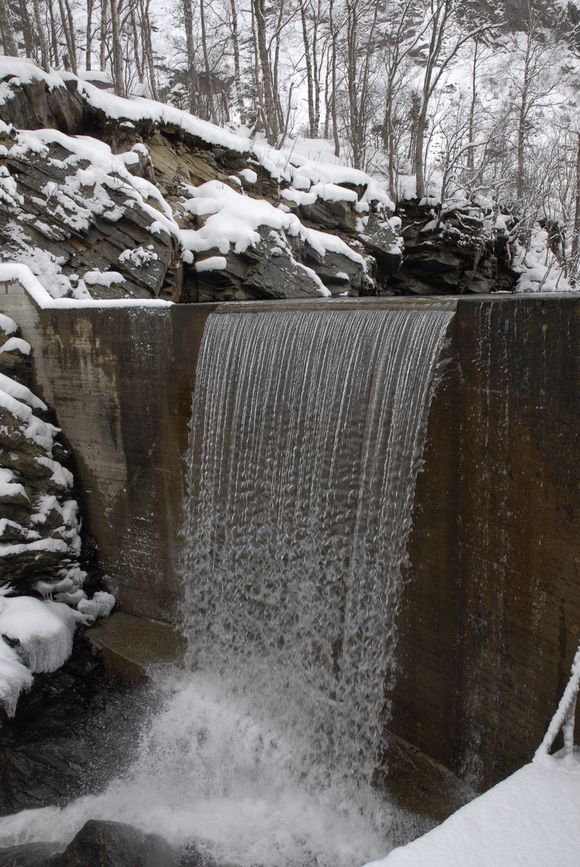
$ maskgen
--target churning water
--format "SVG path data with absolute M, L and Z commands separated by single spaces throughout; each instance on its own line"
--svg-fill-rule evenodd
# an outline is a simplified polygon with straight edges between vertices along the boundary
M 240 865 L 350 867 L 387 851 L 392 809 L 372 790 L 372 778 L 382 751 L 391 685 L 396 674 L 396 619 L 414 494 L 438 360 L 452 312 L 429 306 L 403 309 L 300 310 L 213 314 L 208 318 L 197 369 L 187 466 L 189 490 L 183 536 L 184 628 L 188 641 L 187 669 L 164 680 L 165 702 L 146 727 L 132 769 L 99 795 L 80 799 L 65 809 L 32 811 L 0 821 L 0 846 L 27 840 L 69 840 L 88 817 L 117 819 L 163 834 L 179 846 L 194 838 L 212 855 Z

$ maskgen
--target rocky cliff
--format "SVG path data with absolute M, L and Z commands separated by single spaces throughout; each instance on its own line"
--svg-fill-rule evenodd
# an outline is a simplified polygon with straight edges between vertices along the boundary
M 0 66 L 0 257 L 29 265 L 53 296 L 109 298 L 158 297 L 187 302 L 299 297 L 323 295 L 433 294 L 492 291 L 512 287 L 515 279 L 507 257 L 498 253 L 497 231 L 481 211 L 449 216 L 432 231 L 433 216 L 428 207 L 408 206 L 397 216 L 383 186 L 370 176 L 346 166 L 313 161 L 293 148 L 278 150 L 215 126 L 169 106 L 141 99 L 124 100 L 65 73 L 46 73 L 24 61 L 13 58 Z

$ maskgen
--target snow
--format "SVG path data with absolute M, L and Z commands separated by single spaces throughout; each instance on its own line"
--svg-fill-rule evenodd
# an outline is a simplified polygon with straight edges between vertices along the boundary
M 249 246 L 258 244 L 262 240 L 257 228 L 266 226 L 291 236 L 298 237 L 307 242 L 323 257 L 328 252 L 339 253 L 356 262 L 366 269 L 366 263 L 362 256 L 354 251 L 340 237 L 305 227 L 296 215 L 282 211 L 265 200 L 248 198 L 221 181 L 211 180 L 197 187 L 187 187 L 193 197 L 184 203 L 185 210 L 196 216 L 203 215 L 207 217 L 203 226 L 197 230 L 181 230 L 182 242 L 186 251 L 203 252 L 215 249 L 226 256 L 232 246 L 236 254 L 243 253 Z
M 28 266 L 17 263 L 0 263 L 0 283 L 19 283 L 28 293 L 39 307 L 43 309 L 60 309 L 64 308 L 71 309 L 137 307 L 156 307 L 161 308 L 173 306 L 173 302 L 157 299 L 136 299 L 132 298 L 110 299 L 89 299 L 53 298 L 42 285 Z M 5 350 L 6 343 L 0 350 Z
M 8 717 L 12 717 L 15 712 L 19 695 L 31 687 L 33 680 L 32 673 L 20 660 L 16 652 L 0 637 L 0 706 L 4 706 Z
M 257 174 L 254 170 L 248 169 L 244 169 L 239 172 L 240 177 L 248 183 L 253 185 L 257 183 L 258 178 Z
M 39 409 L 43 411 L 47 410 L 46 404 L 33 394 L 28 388 L 5 375 L 0 372 L 0 391 L 5 393 L 34 409 Z
M 86 284 L 102 286 L 110 288 L 112 285 L 125 282 L 123 275 L 115 271 L 103 272 L 96 270 L 87 272 L 82 276 Z
M 28 497 L 24 488 L 20 483 L 14 481 L 15 477 L 13 472 L 9 469 L 0 467 L 0 499 L 10 500 L 21 496 L 28 500 Z
M 546 767 L 536 764 L 529 764 L 455 813 L 440 826 L 405 846 L 394 850 L 383 860 L 372 862 L 373 867 L 477 867 L 578 867 L 580 848 L 580 755 L 576 755 L 573 762 Z
M 31 407 L 1 390 L 0 391 L 0 407 L 8 411 L 22 423 L 22 432 L 24 436 L 40 445 L 44 450 L 49 451 L 52 447 L 54 436 L 58 429 L 52 425 L 37 418 L 33 413 Z
M 195 270 L 199 273 L 216 270 L 225 270 L 227 267 L 227 261 L 225 257 L 221 256 L 213 256 L 195 263 Z
M 111 594 L 104 591 L 97 591 L 91 599 L 84 599 L 79 602 L 77 607 L 80 612 L 87 617 L 94 619 L 108 616 L 111 612 L 115 604 L 115 597 Z
M 521 273 L 517 285 L 517 292 L 561 292 L 574 291 L 560 268 L 556 258 L 549 248 L 548 237 L 548 232 L 537 224 L 532 229 L 529 245 L 526 249 L 520 244 L 515 244 L 514 271 Z
M 0 348 L 0 352 L 11 352 L 15 351 L 27 356 L 31 354 L 31 346 L 27 341 L 17 337 L 11 337 L 6 341 L 4 342 Z
M 73 638 L 77 622 L 83 619 L 83 615 L 63 603 L 41 600 L 28 596 L 12 597 L 0 596 L 0 634 L 18 642 L 25 663 L 32 673 L 55 671 L 64 664 L 72 652 Z
M 8 337 L 14 334 L 18 331 L 18 327 L 14 320 L 8 316 L 0 312 L 0 330 Z
M 17 57 L 0 55 L 0 79 L 9 79 L 9 81 L 0 81 L 0 106 L 14 97 L 13 85 L 28 84 L 36 80 L 45 82 L 50 90 L 63 85 L 63 80 L 60 74 L 55 71 L 45 72 L 38 67 L 30 59 Z

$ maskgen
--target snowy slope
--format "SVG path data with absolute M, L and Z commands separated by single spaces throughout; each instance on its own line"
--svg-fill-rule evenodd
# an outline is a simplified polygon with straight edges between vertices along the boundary
M 580 752 L 574 758 L 548 765 L 528 764 L 513 775 L 459 810 L 441 825 L 422 837 L 392 852 L 384 859 L 373 862 L 365 867 L 577 867 L 580 862 Z

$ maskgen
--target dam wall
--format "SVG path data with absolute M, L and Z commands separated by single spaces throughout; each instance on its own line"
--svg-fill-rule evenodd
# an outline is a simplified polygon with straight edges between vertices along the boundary
M 431 407 L 423 469 L 418 478 L 403 597 L 398 624 L 398 677 L 393 696 L 391 729 L 479 787 L 486 787 L 531 758 L 558 701 L 580 633 L 580 428 L 577 420 L 580 395 L 580 296 L 514 296 L 444 299 L 456 309 L 443 379 Z M 324 310 L 376 306 L 414 306 L 435 303 L 429 299 L 354 299 L 250 304 L 41 308 L 17 282 L 0 283 L 0 309 L 17 321 L 34 350 L 35 390 L 52 409 L 74 454 L 86 526 L 99 548 L 101 562 L 124 611 L 140 617 L 171 621 L 178 615 L 182 594 L 177 571 L 184 496 L 186 452 L 197 357 L 206 320 L 210 312 L 251 313 L 319 307 Z

